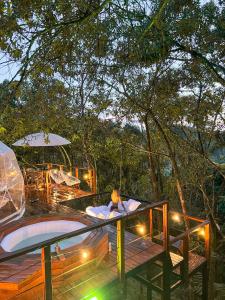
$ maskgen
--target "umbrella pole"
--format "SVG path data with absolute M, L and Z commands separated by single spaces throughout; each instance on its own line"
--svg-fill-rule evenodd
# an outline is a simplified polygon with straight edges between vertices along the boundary
M 63 146 L 61 146 L 62 150 L 63 150 L 66 157 L 68 161 L 70 169 L 71 172 L 72 170 L 72 165 L 71 161 L 67 152 Z
M 63 157 L 64 165 L 68 164 L 67 163 L 65 155 L 62 149 L 61 150 L 61 146 L 56 147 L 59 149 L 62 156 Z

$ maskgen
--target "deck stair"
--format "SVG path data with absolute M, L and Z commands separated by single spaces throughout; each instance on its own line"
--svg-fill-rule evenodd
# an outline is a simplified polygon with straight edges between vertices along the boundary
M 148 276 L 148 271 L 144 274 L 135 274 L 134 278 L 143 284 L 149 289 L 148 293 L 149 297 L 150 300 L 152 296 L 151 294 L 153 290 L 162 294 L 163 292 L 163 273 L 164 275 L 163 267 L 163 263 L 161 260 L 157 260 L 154 264 L 159 268 L 158 272 L 152 276 Z M 183 282 L 182 279 L 182 269 L 184 262 L 184 258 L 181 256 L 172 252 L 169 253 L 169 257 L 167 260 L 167 264 L 168 270 L 171 274 L 171 276 L 173 272 L 175 279 L 170 284 L 170 290 L 171 292 Z M 179 272 L 174 272 L 174 271 L 179 269 Z

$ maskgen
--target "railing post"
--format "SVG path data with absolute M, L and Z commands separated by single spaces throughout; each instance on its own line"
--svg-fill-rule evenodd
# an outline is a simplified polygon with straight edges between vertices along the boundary
M 163 244 L 165 251 L 164 255 L 163 256 L 163 292 L 162 299 L 165 300 L 169 300 L 170 298 L 170 278 L 171 274 L 170 269 L 170 265 L 169 242 L 168 220 L 168 203 L 164 203 L 163 206 Z
M 181 277 L 184 284 L 188 285 L 189 279 L 189 236 L 190 235 L 186 234 L 183 239 L 183 245 L 182 249 L 183 255 L 183 262 L 181 266 Z
M 211 293 L 210 289 L 211 287 L 209 283 L 210 279 L 209 280 L 209 275 L 210 257 L 211 239 L 210 224 L 206 224 L 204 230 L 205 228 L 205 252 L 206 262 L 203 267 L 202 270 L 202 280 L 203 278 L 202 285 L 202 299 L 207 300 L 210 298 Z
M 121 286 L 121 290 L 125 300 L 126 295 L 125 268 L 125 260 L 124 241 L 124 220 L 121 220 L 117 221 L 117 269 L 119 280 Z
M 207 260 L 208 262 L 210 258 L 210 245 L 211 241 L 210 230 L 210 224 L 206 224 L 205 227 L 205 256 Z
M 168 205 L 169 207 L 168 203 L 164 203 L 166 204 L 163 204 L 163 245 L 166 252 L 170 251 L 169 250 L 169 242 L 168 225 Z
M 51 253 L 50 246 L 44 246 L 46 247 L 42 248 L 42 272 L 44 280 L 44 299 L 47 300 L 52 300 L 52 284 L 51 265 Z
M 92 177 L 93 184 L 92 182 L 92 191 L 93 193 L 97 193 L 97 178 L 95 169 L 93 169 L 92 172 L 93 176 Z
M 149 211 L 149 234 L 151 241 L 153 238 L 153 211 L 152 207 Z
M 77 166 L 75 168 L 75 177 L 78 178 L 79 178 L 79 170 Z

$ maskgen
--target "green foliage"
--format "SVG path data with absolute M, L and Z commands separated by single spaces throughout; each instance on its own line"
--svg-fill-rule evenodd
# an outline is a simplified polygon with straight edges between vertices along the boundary
M 211 159 L 217 147 L 224 147 L 224 140 L 219 141 L 216 132 L 220 129 L 218 120 L 223 121 L 223 90 L 220 84 L 224 82 L 224 67 L 222 63 L 224 52 L 222 41 L 224 12 L 221 3 L 208 2 L 203 5 L 198 1 L 157 1 L 134 0 L 130 1 L 43 1 L 25 0 L 21 1 L 0 1 L 0 48 L 3 54 L 3 67 L 19 63 L 18 71 L 12 81 L 2 83 L 0 87 L 0 139 L 9 144 L 28 133 L 42 131 L 59 133 L 72 141 L 69 151 L 72 161 L 97 168 L 99 190 L 110 189 L 115 185 L 119 185 L 127 192 L 150 198 L 153 191 L 153 174 L 160 190 L 160 195 L 166 194 L 171 200 L 171 206 L 178 206 L 177 183 L 178 176 L 189 209 L 206 207 L 201 194 L 205 191 L 210 199 L 214 199 L 212 191 L 216 170 Z M 38 153 L 34 154 L 26 149 L 25 158 L 31 160 L 38 160 Z M 58 154 L 45 153 L 50 160 L 59 160 Z M 222 190 L 214 186 L 216 193 L 216 202 Z M 148 133 L 152 148 L 150 152 Z M 134 126 L 135 121 L 139 127 Z

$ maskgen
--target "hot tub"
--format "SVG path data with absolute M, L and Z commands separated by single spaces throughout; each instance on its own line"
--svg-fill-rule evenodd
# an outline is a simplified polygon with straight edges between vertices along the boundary
M 108 249 L 109 241 L 107 232 L 99 228 L 75 237 L 58 242 L 60 249 L 56 249 L 56 245 L 51 245 L 51 259 L 52 279 L 55 285 L 65 280 L 71 280 L 71 275 L 74 280 L 78 280 L 87 272 L 99 265 L 108 253 Z M 6 225 L 1 228 L 0 237 L 0 255 L 18 250 L 52 238 L 67 233 L 81 229 L 94 224 L 89 218 L 81 216 L 71 216 L 50 215 L 43 216 L 24 218 Z M 43 255 L 41 255 L 41 249 L 23 255 L 19 257 L 19 262 L 17 258 L 10 260 L 9 270 L 5 267 L 4 271 L 12 272 L 10 279 L 10 285 L 5 284 L 4 278 L 0 279 L 0 283 L 4 284 L 4 289 L 12 289 L 23 292 L 27 289 L 30 289 L 30 283 L 34 286 L 43 283 Z M 17 267 L 19 263 L 19 273 L 14 274 L 13 262 Z
M 86 227 L 87 225 L 77 221 L 67 220 L 53 220 L 49 221 L 45 221 L 27 225 L 19 228 L 6 235 L 1 242 L 1 246 L 5 252 L 12 252 L 32 245 L 36 243 L 51 239 L 52 238 Z M 88 237 L 90 233 L 89 232 L 84 234 L 64 240 L 58 243 L 61 249 L 64 250 L 78 244 L 82 242 Z M 54 251 L 56 245 L 51 245 L 51 250 Z M 38 253 L 42 250 L 38 250 L 34 253 Z

